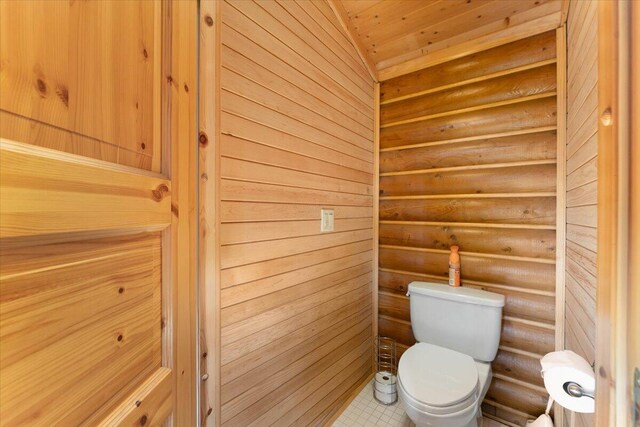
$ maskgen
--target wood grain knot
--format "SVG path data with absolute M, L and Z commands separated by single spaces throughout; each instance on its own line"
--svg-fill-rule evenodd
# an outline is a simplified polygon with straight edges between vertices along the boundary
M 39 77 L 36 81 L 36 88 L 41 97 L 46 97 L 47 93 L 47 86 L 45 82 L 40 78 Z
M 207 416 L 211 415 L 211 414 L 213 410 L 211 407 L 210 407 L 207 412 Z
M 213 19 L 210 15 L 206 15 L 204 19 L 207 26 L 212 27 L 214 23 Z
M 135 403 L 135 406 L 138 407 L 143 403 L 139 400 L 138 399 Z
M 171 206 L 171 212 L 177 217 L 179 217 L 179 211 L 178 206 L 172 203 Z
M 148 420 L 148 419 L 147 415 L 143 415 L 140 419 L 140 425 L 142 426 L 146 425 L 146 424 Z
M 120 294 L 124 293 L 124 290 L 126 290 L 122 287 L 121 286 L 118 290 L 119 295 Z
M 123 340 L 123 336 L 121 333 L 119 336 L 118 334 L 117 341 L 120 342 Z
M 203 131 L 201 131 L 199 135 L 199 142 L 202 147 L 206 147 L 208 144 L 208 138 L 207 134 Z
M 158 202 L 162 200 L 169 191 L 169 189 L 167 185 L 163 183 L 158 186 L 155 190 L 152 190 L 152 195 L 154 200 Z

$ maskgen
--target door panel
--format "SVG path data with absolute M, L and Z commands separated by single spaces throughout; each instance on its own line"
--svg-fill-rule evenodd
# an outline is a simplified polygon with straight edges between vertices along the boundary
M 167 419 L 178 425 L 194 425 L 195 411 L 195 268 L 194 261 L 196 209 L 191 209 L 195 195 L 196 123 L 195 84 L 197 7 L 195 2 L 134 0 L 120 1 L 24 1 L 0 1 L 0 426 L 160 425 Z
M 162 39 L 161 34 L 161 3 L 157 1 L 72 1 L 28 0 L 0 2 L 1 51 L 2 77 L 0 81 L 0 117 L 2 136 L 10 139 L 154 171 L 160 171 L 160 116 Z
M 0 302 L 0 339 L 3 349 L 0 355 L 0 398 L 2 402 L 2 423 L 8 425 L 26 425 L 34 421 L 48 425 L 59 423 L 63 425 L 93 424 L 106 416 L 115 405 L 161 366 L 161 236 L 156 232 L 22 247 L 5 243 L 0 249 L 0 260 L 2 264 L 2 291 Z

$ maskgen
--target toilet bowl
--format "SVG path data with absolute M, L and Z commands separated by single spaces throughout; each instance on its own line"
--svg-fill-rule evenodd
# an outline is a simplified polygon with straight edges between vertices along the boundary
M 407 414 L 417 427 L 433 426 L 438 427 L 473 427 L 477 425 L 476 420 L 480 413 L 479 409 L 491 379 L 491 369 L 489 364 L 475 361 L 469 356 L 453 350 L 426 343 L 417 343 L 406 351 L 401 357 L 398 369 L 398 393 Z

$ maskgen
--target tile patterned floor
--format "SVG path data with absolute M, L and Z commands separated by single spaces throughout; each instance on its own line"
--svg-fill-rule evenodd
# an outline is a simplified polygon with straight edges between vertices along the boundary
M 332 427 L 415 427 L 402 408 L 400 402 L 387 406 L 377 402 L 373 396 L 373 380 L 367 384 L 334 423 Z M 482 427 L 507 427 L 502 424 L 492 420 L 485 418 Z
M 392 405 L 387 406 L 377 402 L 373 396 L 373 380 L 364 387 L 358 395 L 334 423 L 332 427 L 414 427 L 414 425 L 405 413 L 398 401 Z

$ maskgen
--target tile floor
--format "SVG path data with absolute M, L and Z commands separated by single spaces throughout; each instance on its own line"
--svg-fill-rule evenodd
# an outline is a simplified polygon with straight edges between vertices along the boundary
M 398 401 L 392 405 L 387 406 L 377 402 L 373 396 L 373 381 L 366 385 L 334 423 L 332 427 L 413 427 L 415 426 L 405 413 Z M 502 424 L 492 420 L 485 418 L 483 422 L 483 427 L 507 427 Z
M 392 405 L 387 406 L 377 402 L 373 396 L 373 381 L 366 385 L 335 422 L 332 427 L 414 427 L 414 425 L 405 413 L 398 401 Z

